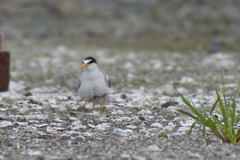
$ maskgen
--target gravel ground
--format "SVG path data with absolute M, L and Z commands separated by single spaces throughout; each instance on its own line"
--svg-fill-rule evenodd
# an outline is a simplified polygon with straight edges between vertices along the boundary
M 162 52 L 126 52 L 126 51 L 87 47 L 65 42 L 57 47 L 53 47 L 55 42 L 51 40 L 52 45 L 47 45 L 48 41 L 25 41 L 16 43 L 8 42 L 5 47 L 10 48 L 10 44 L 16 47 L 11 49 L 12 55 L 12 62 L 10 91 L 0 93 L 0 116 L 1 138 L 0 159 L 136 159 L 140 160 L 147 159 L 240 159 L 239 145 L 223 143 L 213 135 L 211 131 L 207 129 L 205 134 L 212 140 L 208 142 L 202 139 L 201 125 L 196 126 L 188 139 L 187 135 L 193 120 L 176 112 L 175 108 L 182 108 L 188 110 L 176 93 L 175 89 L 187 96 L 187 80 L 192 98 L 199 109 L 208 108 L 217 99 L 214 90 L 216 86 L 220 91 L 220 67 L 222 67 L 225 74 L 227 95 L 230 99 L 238 83 L 239 75 L 239 54 L 219 53 L 212 54 L 191 52 L 187 54 Z M 106 106 L 106 112 L 102 112 L 98 107 L 92 111 L 91 103 L 87 105 L 87 111 L 81 110 L 83 103 L 76 93 L 76 86 L 77 76 L 80 72 L 81 60 L 89 55 L 96 57 L 100 68 L 108 73 L 113 83 L 111 95 L 116 101 Z M 216 109 L 216 114 L 220 113 L 219 109 Z M 239 105 L 236 112 L 240 112 Z M 236 102 L 240 101 L 239 97 Z
M 196 125 L 188 139 L 187 135 L 193 120 L 177 112 L 175 108 L 189 110 L 182 102 L 175 89 L 187 97 L 188 91 L 197 108 L 202 110 L 212 105 L 216 101 L 215 88 L 221 90 L 220 76 L 222 68 L 225 78 L 227 99 L 231 98 L 240 79 L 239 46 L 240 2 L 233 0 L 219 0 L 219 2 L 178 0 L 174 1 L 151 0 L 147 1 L 103 0 L 97 2 L 92 0 L 66 1 L 50 0 L 32 1 L 26 0 L 16 1 L 0 1 L 0 31 L 3 35 L 3 50 L 11 51 L 11 79 L 9 92 L 0 92 L 0 159 L 36 159 L 40 160 L 49 159 L 122 159 L 126 160 L 175 159 L 240 159 L 239 144 L 234 145 L 222 142 L 214 136 L 210 130 L 206 128 L 206 135 L 211 141 L 205 141 L 202 137 L 202 125 Z M 111 96 L 116 100 L 105 107 L 106 112 L 102 112 L 98 106 L 93 111 L 91 104 L 87 104 L 87 110 L 81 110 L 83 103 L 76 93 L 77 77 L 81 71 L 82 59 L 88 56 L 94 56 L 98 62 L 99 68 L 109 75 L 112 82 Z M 214 113 L 221 119 L 220 111 L 217 107 Z M 240 113 L 239 98 L 237 98 L 237 113 Z

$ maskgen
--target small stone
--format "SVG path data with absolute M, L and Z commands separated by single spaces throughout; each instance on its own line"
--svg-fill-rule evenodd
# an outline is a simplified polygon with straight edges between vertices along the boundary
M 170 101 L 168 102 L 167 102 L 161 105 L 163 108 L 166 108 L 170 106 L 175 106 L 175 102 Z
M 86 125 L 92 128 L 96 128 L 97 127 L 91 124 L 88 124 Z
M 163 126 L 159 123 L 158 122 L 151 124 L 150 127 L 163 128 Z
M 30 91 L 26 91 L 24 94 L 24 96 L 32 96 L 32 93 Z
M 47 126 L 49 125 L 46 123 L 40 123 L 38 124 L 31 124 L 34 126 L 40 128 Z
M 38 129 L 36 127 L 32 126 L 28 126 L 24 128 L 24 132 L 37 133 L 38 133 Z
M 142 116 L 137 117 L 142 121 L 145 121 L 145 118 Z
M 16 102 L 14 98 L 10 97 L 4 97 L 3 96 L 2 101 L 9 104 L 15 104 Z
M 4 121 L 0 122 L 0 128 L 9 127 L 7 126 L 12 126 L 12 122 L 8 121 Z
M 121 98 L 125 100 L 126 98 L 127 100 L 127 95 L 123 93 L 120 95 Z
M 61 90 L 60 89 L 58 93 L 61 94 L 68 94 L 69 93 L 69 89 L 65 87 L 62 87 Z
M 56 104 L 56 100 L 54 99 L 48 99 L 49 104 L 55 105 Z
M 152 151 L 160 151 L 159 147 L 155 145 L 150 145 L 147 149 L 147 150 Z
M 18 120 L 17 119 L 17 117 L 13 116 L 9 116 L 2 114 L 0 114 L 0 120 L 14 121 Z
M 157 133 L 157 138 L 163 137 L 167 138 L 165 137 L 168 137 L 167 132 L 165 130 L 161 130 L 161 131 Z
M 74 121 L 72 124 L 71 129 L 76 130 L 83 127 L 83 124 L 82 126 L 81 121 L 77 120 L 78 121 Z
M 122 115 L 124 115 L 124 112 L 121 110 L 117 110 L 117 114 Z
M 167 84 L 163 86 L 162 89 L 162 93 L 170 96 L 174 96 L 175 95 L 175 91 L 173 85 L 169 84 Z
M 166 126 L 162 129 L 164 130 L 168 133 L 172 132 L 173 131 L 173 127 L 171 126 Z

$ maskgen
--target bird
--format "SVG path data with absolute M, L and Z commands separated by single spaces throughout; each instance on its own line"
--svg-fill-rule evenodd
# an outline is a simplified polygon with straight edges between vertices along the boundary
M 82 61 L 83 64 L 81 68 L 85 70 L 80 74 L 79 79 L 78 91 L 78 95 L 80 95 L 81 99 L 85 101 L 84 105 L 82 109 L 86 109 L 85 107 L 87 102 L 92 102 L 93 108 L 94 109 L 95 109 L 95 105 L 100 105 L 100 110 L 105 111 L 103 107 L 103 105 L 110 103 L 111 99 L 110 95 L 109 94 L 111 86 L 111 82 L 108 76 L 109 75 L 104 74 L 100 71 L 98 67 L 97 62 L 94 57 L 89 56 Z

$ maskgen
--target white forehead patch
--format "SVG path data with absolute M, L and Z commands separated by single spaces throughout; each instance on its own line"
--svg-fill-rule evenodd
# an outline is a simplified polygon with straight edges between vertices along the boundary
M 83 60 L 83 63 L 86 64 L 90 62 L 92 60 Z

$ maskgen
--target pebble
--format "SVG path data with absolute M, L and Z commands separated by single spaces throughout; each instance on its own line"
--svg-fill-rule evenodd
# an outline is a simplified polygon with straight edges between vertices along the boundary
M 124 100 L 127 99 L 127 95 L 123 93 L 120 95 L 120 98 Z
M 166 130 L 162 130 L 157 133 L 157 138 L 164 137 L 166 137 L 164 138 L 168 137 Z
M 40 128 L 48 126 L 48 123 L 41 123 L 37 124 L 30 124 L 36 127 Z
M 18 120 L 17 119 L 17 117 L 13 116 L 8 116 L 4 114 L 0 114 L 0 120 L 14 121 Z
M 170 106 L 175 106 L 175 102 L 174 102 L 171 101 L 167 102 L 161 105 L 162 107 L 166 108 Z
M 13 123 L 9 121 L 3 121 L 1 122 L 0 123 L 0 128 L 2 128 L 6 127 L 14 125 L 13 124 Z
M 36 134 L 38 133 L 38 129 L 36 127 L 32 126 L 26 126 L 23 131 L 26 132 L 28 132 Z
M 142 121 L 145 121 L 145 118 L 142 116 L 137 117 Z
M 82 121 L 76 120 L 78 121 L 74 121 L 71 126 L 71 129 L 76 130 L 77 130 L 83 127 L 82 123 L 80 122 Z
M 160 123 L 156 122 L 154 124 L 153 122 L 150 126 L 150 127 L 163 128 L 163 127 Z
M 149 145 L 151 146 L 148 146 L 147 150 L 150 151 L 161 151 L 158 146 L 154 145 Z
M 167 95 L 171 96 L 175 95 L 175 91 L 173 85 L 169 84 L 167 84 L 163 86 L 161 90 L 162 90 L 162 93 Z
M 117 114 L 122 115 L 126 114 L 121 110 L 117 110 Z

